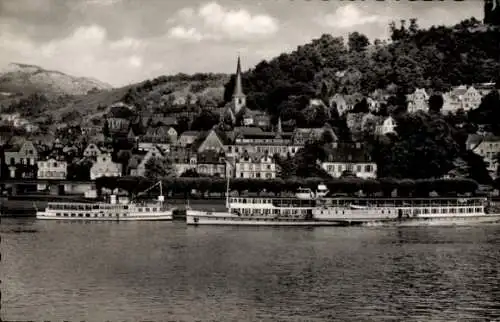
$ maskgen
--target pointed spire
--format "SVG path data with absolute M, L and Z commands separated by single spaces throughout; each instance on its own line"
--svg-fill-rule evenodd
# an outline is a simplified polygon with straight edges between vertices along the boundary
M 278 121 L 276 128 L 276 137 L 279 138 L 281 137 L 282 131 L 281 116 L 280 118 L 279 116 Z
M 233 93 L 233 97 L 239 97 L 244 96 L 242 88 L 241 71 L 240 55 L 238 53 L 237 66 L 236 75 L 234 91 Z

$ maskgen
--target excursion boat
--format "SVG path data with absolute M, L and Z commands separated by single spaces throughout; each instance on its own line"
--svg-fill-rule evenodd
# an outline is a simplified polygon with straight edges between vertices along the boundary
M 334 222 L 320 221 L 313 218 L 313 210 L 317 204 L 314 198 L 304 198 L 250 197 L 229 197 L 229 177 L 227 181 L 226 198 L 226 211 L 219 212 L 213 211 L 200 211 L 191 209 L 188 205 L 186 208 L 186 221 L 188 225 L 238 225 L 261 226 L 331 226 L 338 225 Z
M 173 216 L 173 209 L 165 203 L 164 197 L 162 193 L 162 186 L 161 181 L 144 191 L 143 193 L 158 185 L 160 186 L 160 194 L 157 202 L 139 202 L 129 201 L 118 202 L 116 195 L 110 195 L 110 202 L 86 203 L 49 202 L 44 211 L 37 211 L 36 216 L 37 219 L 59 220 L 112 221 L 134 221 L 145 220 L 149 221 L 156 220 L 172 220 Z
M 402 225 L 409 225 L 420 224 L 424 222 L 431 223 L 459 224 L 493 222 L 500 221 L 500 214 L 491 214 L 487 212 L 487 199 L 482 197 L 471 197 L 469 198 L 392 198 L 388 199 L 376 198 L 330 198 L 321 200 L 313 211 L 313 215 L 317 220 L 333 222 L 342 225 L 350 225 L 374 223 L 396 223 Z

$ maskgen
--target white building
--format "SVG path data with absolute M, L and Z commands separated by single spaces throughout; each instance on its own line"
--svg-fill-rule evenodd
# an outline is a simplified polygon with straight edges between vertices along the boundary
M 277 166 L 273 158 L 269 155 L 265 155 L 258 157 L 252 158 L 247 154 L 236 160 L 235 165 L 235 178 L 246 178 L 265 179 L 269 179 L 276 178 L 277 170 Z
M 66 179 L 67 173 L 67 161 L 59 161 L 52 158 L 45 161 L 37 161 L 38 170 L 37 171 L 37 179 L 56 179 L 62 180 Z
M 361 143 L 349 144 L 351 143 L 342 143 L 344 144 L 333 143 L 332 148 L 325 162 L 320 163 L 321 168 L 325 170 L 332 177 L 337 178 L 341 176 L 346 170 L 358 177 L 366 179 L 371 178 L 377 178 L 377 167 L 376 163 L 372 161 L 369 154 Z
M 376 126 L 375 133 L 377 135 L 383 136 L 392 133 L 396 133 L 395 129 L 396 127 L 396 123 L 393 117 L 389 116 L 390 117 L 385 118 L 382 124 Z
M 428 109 L 428 102 L 429 96 L 426 91 L 422 88 L 417 88 L 415 92 L 407 96 L 408 106 L 408 112 L 412 113 L 420 110 L 427 111 Z
M 54 180 L 65 180 L 67 176 L 67 161 L 59 161 L 52 158 L 45 161 L 37 161 L 37 179 Z M 46 184 L 37 184 L 37 190 L 41 191 L 46 189 Z
M 121 176 L 122 172 L 122 165 L 118 163 L 114 163 L 111 158 L 110 154 L 105 153 L 98 156 L 96 162 L 92 166 L 90 170 L 90 179 L 93 180 L 97 178 L 106 176 L 107 177 L 117 177 Z

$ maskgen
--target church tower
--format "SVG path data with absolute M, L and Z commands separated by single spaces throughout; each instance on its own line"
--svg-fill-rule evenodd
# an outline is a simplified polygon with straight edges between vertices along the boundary
M 233 95 L 232 97 L 234 106 L 234 114 L 239 114 L 239 113 L 246 105 L 246 97 L 242 89 L 241 70 L 240 57 L 238 54 L 237 67 L 237 68 L 235 80 L 235 85 Z

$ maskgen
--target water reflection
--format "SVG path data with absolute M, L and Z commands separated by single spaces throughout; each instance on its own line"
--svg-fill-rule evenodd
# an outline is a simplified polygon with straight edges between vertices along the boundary
M 181 223 L 161 222 L 125 223 L 101 222 L 88 224 L 71 222 L 13 221 L 0 225 L 1 233 L 8 229 L 31 229 L 37 232 L 2 235 L 2 320 L 88 320 L 135 321 L 140 320 L 211 321 L 302 321 L 425 320 L 489 320 L 496 317 L 500 300 L 498 262 L 500 258 L 500 226 L 445 227 L 327 228 L 302 229 L 242 227 L 187 227 Z

